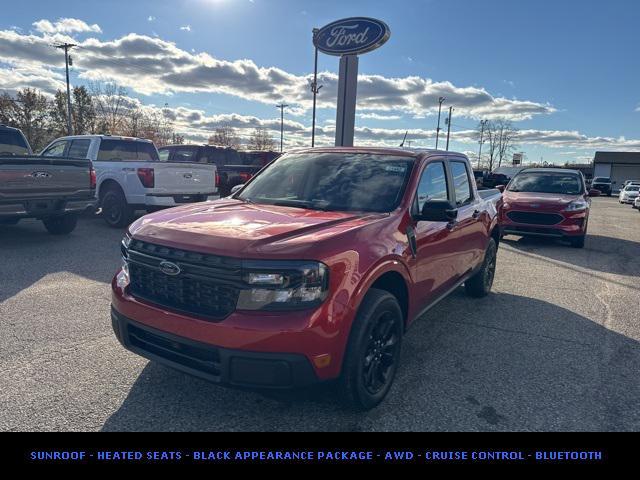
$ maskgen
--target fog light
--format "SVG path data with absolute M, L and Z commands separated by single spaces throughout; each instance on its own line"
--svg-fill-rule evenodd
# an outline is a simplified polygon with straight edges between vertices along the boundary
M 313 360 L 314 364 L 317 368 L 324 368 L 328 366 L 331 362 L 331 355 L 329 354 L 322 354 L 322 355 L 315 356 Z

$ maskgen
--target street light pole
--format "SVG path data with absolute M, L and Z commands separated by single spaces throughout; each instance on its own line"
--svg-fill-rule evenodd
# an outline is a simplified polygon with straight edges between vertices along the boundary
M 276 106 L 276 107 L 280 109 L 281 111 L 281 127 L 280 146 L 280 152 L 283 152 L 283 120 L 284 108 L 288 107 L 289 105 L 282 103 Z
M 315 143 L 315 134 L 316 112 L 316 98 L 319 91 L 322 86 L 317 85 L 318 54 L 318 49 L 315 43 L 315 38 L 319 30 L 317 27 L 312 30 L 313 35 L 315 52 L 314 53 L 314 73 L 313 82 L 311 86 L 311 90 L 313 94 L 313 100 L 312 123 L 312 131 L 311 146 L 314 147 Z
M 447 152 L 449 149 L 449 143 L 451 126 L 451 122 L 453 107 L 449 107 L 449 115 L 447 123 L 448 125 L 447 131 L 446 148 Z
M 480 124 L 481 126 L 481 131 L 479 144 L 478 163 L 478 169 L 482 168 L 481 167 L 481 155 L 483 140 L 483 134 L 484 128 L 488 120 L 481 120 Z
M 442 104 L 445 100 L 445 97 L 439 97 L 438 101 L 439 101 L 438 119 L 436 135 L 436 143 L 435 148 L 437 151 L 438 147 L 438 142 L 439 138 L 440 126 L 441 110 Z

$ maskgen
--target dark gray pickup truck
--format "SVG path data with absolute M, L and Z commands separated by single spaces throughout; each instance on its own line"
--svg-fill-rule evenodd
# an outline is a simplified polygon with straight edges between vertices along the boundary
M 0 225 L 15 224 L 24 218 L 35 218 L 41 220 L 48 231 L 53 234 L 68 234 L 76 227 L 78 216 L 85 211 L 95 207 L 96 200 L 95 195 L 96 177 L 90 160 L 65 157 L 45 157 L 33 155 L 26 139 L 18 129 L 0 125 Z

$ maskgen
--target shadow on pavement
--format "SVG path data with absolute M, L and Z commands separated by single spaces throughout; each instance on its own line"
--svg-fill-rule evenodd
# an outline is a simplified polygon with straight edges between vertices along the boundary
M 470 299 L 459 289 L 412 326 L 404 340 L 402 361 L 395 384 L 383 407 L 364 413 L 355 413 L 339 405 L 335 387 L 328 385 L 299 391 L 270 393 L 227 389 L 185 375 L 151 362 L 143 369 L 120 407 L 104 424 L 103 430 L 250 430 L 254 431 L 293 430 L 340 431 L 365 430 L 640 430 L 640 392 L 637 374 L 640 369 L 640 344 L 561 307 L 540 300 L 500 293 L 478 300 Z
M 3 269 L 12 272 L 10 281 L 0 282 L 0 303 L 27 288 L 48 274 L 60 272 L 69 272 L 92 280 L 109 283 L 120 262 L 119 243 L 123 235 L 124 229 L 113 229 L 107 226 L 100 217 L 80 218 L 77 228 L 70 234 L 58 236 L 49 234 L 39 221 L 29 219 L 12 226 L 0 225 L 0 250 L 3 255 Z
M 507 236 L 503 239 L 504 243 L 524 253 L 534 253 L 562 263 L 568 263 L 581 268 L 602 272 L 623 275 L 632 275 L 637 276 L 640 266 L 640 242 L 605 236 L 588 234 L 586 240 L 585 247 L 581 249 L 573 248 L 567 243 L 557 240 L 547 238 Z

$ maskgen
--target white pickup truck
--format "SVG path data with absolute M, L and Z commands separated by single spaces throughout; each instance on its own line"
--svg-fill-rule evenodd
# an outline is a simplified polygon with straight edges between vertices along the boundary
M 135 210 L 153 211 L 160 208 L 220 198 L 215 183 L 216 165 L 205 164 L 167 163 L 159 161 L 158 151 L 151 141 L 137 138 L 103 135 L 79 135 L 58 138 L 42 150 L 41 156 L 66 156 L 74 158 L 85 158 L 92 161 L 96 172 L 98 205 L 102 210 L 102 216 L 111 227 L 125 227 L 132 221 Z

